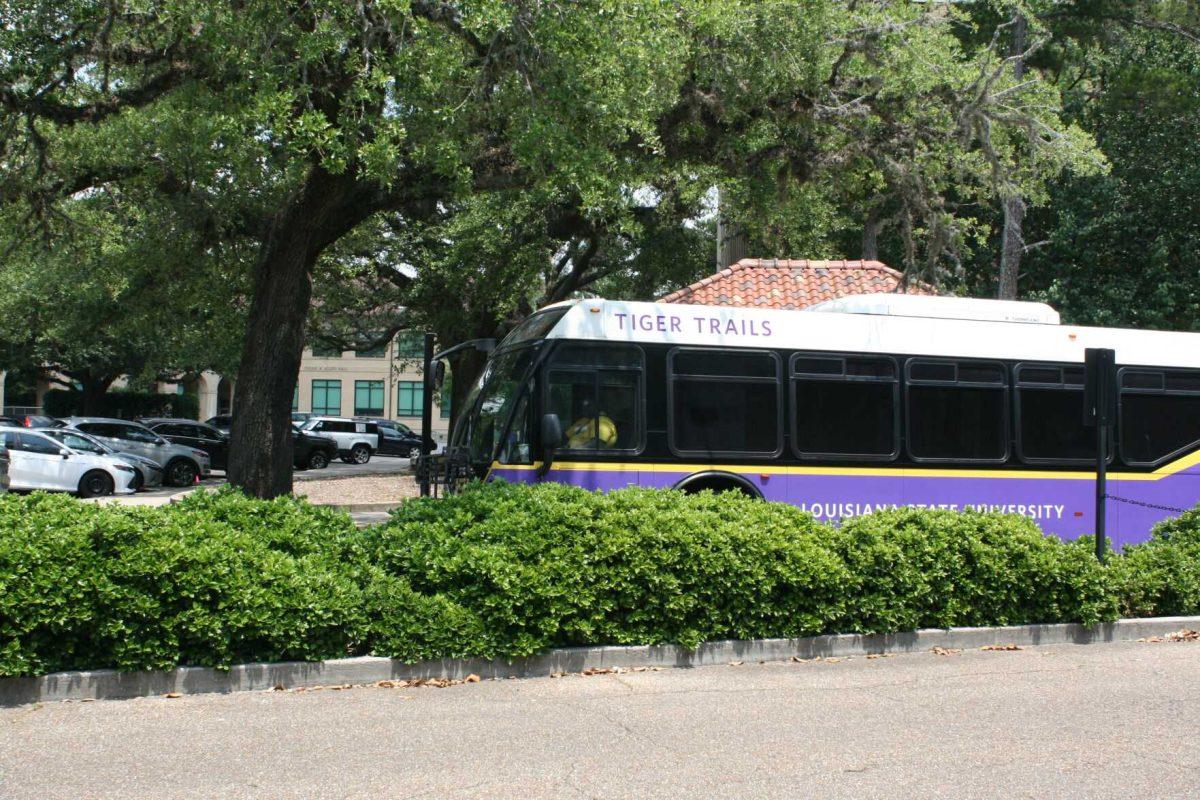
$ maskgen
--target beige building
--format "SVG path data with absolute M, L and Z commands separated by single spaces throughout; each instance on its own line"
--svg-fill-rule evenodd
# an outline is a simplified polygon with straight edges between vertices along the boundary
M 293 411 L 338 416 L 374 416 L 397 420 L 418 431 L 421 424 L 423 392 L 421 365 L 423 342 L 421 335 L 403 331 L 388 346 L 369 351 L 332 351 L 318 347 L 306 348 L 302 359 L 298 383 L 293 400 Z M 434 403 L 432 425 L 435 438 L 444 439 L 449 423 L 449 406 L 439 396 Z
M 319 347 L 305 349 L 292 405 L 293 411 L 335 416 L 372 416 L 397 420 L 418 431 L 421 425 L 423 390 L 421 367 L 423 339 L 420 333 L 401 332 L 388 346 L 369 351 L 331 351 Z M 183 383 L 159 382 L 158 391 L 165 393 L 193 393 L 198 398 L 198 418 L 204 420 L 218 414 L 230 414 L 237 383 L 231 378 L 207 371 Z M 435 440 L 444 442 L 449 424 L 448 387 L 435 400 L 432 417 L 432 429 Z M 38 413 L 44 394 L 51 386 L 50 381 L 42 381 L 37 394 L 37 407 L 21 408 L 22 413 Z M 5 373 L 0 372 L 0 402 L 2 406 Z M 118 381 L 113 388 L 122 388 L 124 381 Z

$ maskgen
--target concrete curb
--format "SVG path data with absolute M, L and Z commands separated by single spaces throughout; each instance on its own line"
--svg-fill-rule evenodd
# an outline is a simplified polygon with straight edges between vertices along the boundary
M 843 657 L 883 653 L 925 652 L 935 648 L 977 649 L 989 645 L 1012 644 L 1022 646 L 1109 643 L 1167 634 L 1185 628 L 1200 629 L 1200 616 L 1123 619 L 1089 628 L 1075 623 L 977 628 L 932 629 L 892 634 L 837 634 L 795 639 L 727 640 L 707 643 L 693 650 L 673 645 L 564 648 L 510 662 L 498 659 L 442 659 L 409 664 L 383 657 L 363 657 L 311 662 L 258 663 L 233 666 L 228 672 L 206 667 L 181 667 L 173 670 L 124 673 L 112 670 L 62 672 L 36 677 L 0 679 L 0 705 L 9 706 L 36 702 L 93 699 L 121 699 L 177 693 L 223 693 L 321 685 L 364 684 L 385 680 L 462 679 L 472 674 L 485 678 L 535 677 L 616 667 L 691 667 L 726 664 L 732 661 L 782 661 L 792 658 Z
M 361 512 L 388 511 L 392 510 L 401 506 L 404 501 L 390 501 L 386 502 L 377 502 L 345 504 L 331 503 L 319 503 L 315 505 L 349 513 Z

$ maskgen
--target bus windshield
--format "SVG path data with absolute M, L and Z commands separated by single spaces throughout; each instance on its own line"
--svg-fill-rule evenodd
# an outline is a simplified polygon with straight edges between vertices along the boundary
M 466 449 L 472 464 L 481 465 L 490 463 L 496 452 L 514 409 L 522 398 L 528 398 L 522 389 L 528 381 L 531 368 L 536 360 L 537 354 L 544 345 L 544 341 L 532 345 L 502 350 L 492 357 L 466 399 L 467 413 L 456 429 L 453 441 L 455 449 Z M 514 447 L 528 447 L 528 441 L 512 443 Z M 520 426 L 518 436 L 523 439 L 524 426 Z M 527 402 L 523 402 L 521 408 L 527 408 Z

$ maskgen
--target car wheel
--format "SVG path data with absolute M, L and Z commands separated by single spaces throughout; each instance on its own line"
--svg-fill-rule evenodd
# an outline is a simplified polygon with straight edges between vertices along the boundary
M 192 462 L 183 458 L 168 463 L 166 470 L 166 482 L 175 487 L 181 487 L 190 486 L 194 484 L 198 475 L 198 469 Z
M 129 487 L 131 490 L 136 492 L 142 488 L 144 483 L 144 478 L 140 470 L 135 470 L 133 479 L 131 481 Z
M 317 450 L 312 452 L 309 457 L 307 464 L 310 469 L 323 469 L 327 467 L 330 461 L 329 457 L 325 452 Z
M 410 459 L 417 457 L 420 453 L 420 449 L 414 446 L 410 446 L 402 453 L 402 457 Z
M 79 497 L 87 498 L 111 495 L 114 490 L 114 482 L 109 475 L 101 471 L 92 471 L 85 474 L 81 479 L 77 493 Z
M 369 447 L 363 444 L 359 444 L 354 446 L 351 450 L 351 462 L 357 464 L 365 464 L 369 462 L 371 457 L 371 451 Z

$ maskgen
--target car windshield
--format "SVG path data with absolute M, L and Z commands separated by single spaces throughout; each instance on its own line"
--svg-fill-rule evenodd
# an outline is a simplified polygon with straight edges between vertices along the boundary
M 466 446 L 472 463 L 486 463 L 492 459 L 505 429 L 507 421 L 515 406 L 542 344 L 504 350 L 492 357 L 466 399 L 463 407 L 471 410 L 456 428 L 454 439 L 455 446 Z
M 71 450 L 102 455 L 110 454 L 111 450 L 92 438 L 76 433 L 59 430 L 45 430 L 44 435 L 59 441 Z

